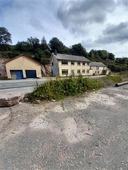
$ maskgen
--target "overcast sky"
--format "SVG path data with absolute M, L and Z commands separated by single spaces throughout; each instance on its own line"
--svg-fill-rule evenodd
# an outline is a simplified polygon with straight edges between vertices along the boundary
M 52 37 L 57 37 L 61 41 L 67 46 L 69 47 L 74 44 L 81 43 L 85 47 L 88 53 L 92 49 L 101 49 L 106 50 L 115 54 L 115 57 L 128 57 L 128 0 L 0 0 L 0 27 L 6 27 L 12 35 L 12 41 L 14 45 L 19 41 L 26 41 L 30 36 L 39 38 L 41 40 L 44 35 L 48 43 Z

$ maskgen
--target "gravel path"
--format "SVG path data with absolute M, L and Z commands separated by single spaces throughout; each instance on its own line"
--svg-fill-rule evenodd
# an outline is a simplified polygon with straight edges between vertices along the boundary
M 8 108 L 0 108 L 0 170 L 128 170 L 128 85 L 116 88 L 111 87 L 95 92 L 85 94 L 81 96 L 68 98 L 58 102 L 43 103 L 38 105 L 34 104 L 24 103 Z

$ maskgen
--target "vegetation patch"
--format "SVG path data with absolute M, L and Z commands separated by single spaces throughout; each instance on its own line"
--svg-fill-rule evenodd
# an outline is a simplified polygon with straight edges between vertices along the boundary
M 34 91 L 28 96 L 30 101 L 41 100 L 50 100 L 55 99 L 57 100 L 62 99 L 67 96 L 72 96 L 94 90 L 100 89 L 100 88 L 108 86 L 118 82 L 120 82 L 122 81 L 122 77 L 117 75 L 115 76 L 111 76 L 111 75 L 101 78 L 96 79 L 86 78 L 82 77 L 82 75 L 77 76 L 79 77 L 72 77 L 72 76 L 66 79 L 55 78 L 57 79 L 55 80 L 50 80 L 47 82 L 36 87 Z

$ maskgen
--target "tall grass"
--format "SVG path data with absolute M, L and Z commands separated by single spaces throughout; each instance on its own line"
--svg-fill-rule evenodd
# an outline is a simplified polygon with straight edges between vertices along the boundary
M 114 83 L 121 82 L 122 80 L 121 76 L 110 76 L 110 75 L 103 78 L 93 79 L 87 78 L 83 78 L 82 75 L 77 76 L 79 77 L 74 77 L 72 76 L 66 79 L 62 79 L 58 78 L 55 80 L 50 80 L 47 82 L 36 87 L 34 91 L 29 95 L 29 99 L 32 101 L 37 99 L 42 100 L 46 100 L 57 99 L 55 100 L 61 99 L 67 96 L 73 96 L 79 94 L 81 94 L 85 92 L 90 91 L 94 89 L 96 90 L 106 86 L 111 85 Z

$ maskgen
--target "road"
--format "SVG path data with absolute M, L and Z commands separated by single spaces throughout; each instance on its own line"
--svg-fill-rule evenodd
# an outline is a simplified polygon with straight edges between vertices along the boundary
M 41 84 L 47 81 L 48 80 L 50 79 L 45 77 L 41 79 L 29 79 L 15 80 L 4 80 L 0 81 L 0 90 L 5 89 L 19 88 L 24 87 L 33 87 L 37 85 Z
M 28 79 L 14 80 L 1 80 L 0 83 L 0 90 L 5 89 L 19 88 L 24 87 L 35 87 L 35 86 L 43 83 L 51 79 L 52 79 L 52 80 L 56 78 L 53 77 L 44 77 L 40 79 Z M 104 75 L 99 75 L 101 76 L 90 76 L 90 78 L 95 78 L 104 77 Z
M 75 97 L 69 97 L 61 101 L 49 102 L 44 102 L 39 104 L 21 103 L 9 108 L 0 108 L 0 170 L 128 170 L 128 85 L 118 87 L 109 87 L 101 90 L 88 93 Z

